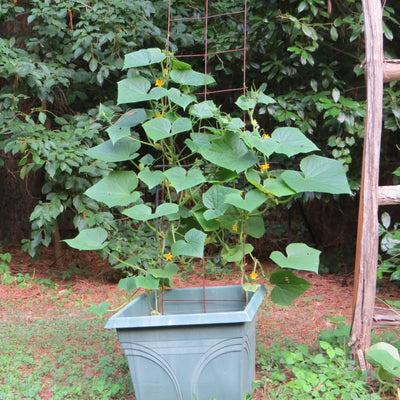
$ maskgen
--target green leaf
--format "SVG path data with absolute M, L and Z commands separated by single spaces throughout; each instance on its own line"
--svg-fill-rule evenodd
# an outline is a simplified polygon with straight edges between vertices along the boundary
M 384 342 L 380 342 L 375 344 L 368 348 L 365 355 L 368 362 L 373 365 L 381 367 L 383 369 L 379 373 L 380 377 L 386 380 L 390 380 L 394 377 L 400 378 L 400 359 L 398 350 L 393 345 Z
M 281 174 L 281 179 L 292 189 L 298 193 L 305 192 L 321 192 L 333 194 L 350 194 L 351 192 L 342 163 L 336 160 L 326 158 L 320 156 L 312 155 L 303 159 L 300 164 L 300 168 L 303 172 L 291 171 L 286 171 Z
M 270 193 L 278 197 L 290 196 L 295 194 L 296 192 L 294 191 L 284 183 L 282 179 L 281 179 L 279 175 L 277 178 L 269 178 L 265 180 L 264 179 L 263 187 L 263 191 L 267 193 Z
M 214 102 L 210 100 L 208 100 L 191 106 L 191 107 L 189 111 L 189 114 L 197 118 L 201 119 L 205 119 L 212 118 L 218 110 Z
M 169 120 L 163 117 L 158 117 L 160 118 L 155 118 L 146 122 L 142 125 L 146 133 L 149 138 L 156 142 L 160 140 L 171 136 L 171 124 Z
M 140 192 L 135 192 L 138 182 L 138 178 L 135 172 L 131 171 L 112 171 L 110 174 L 88 189 L 84 194 L 97 201 L 103 202 L 109 207 L 122 206 L 126 206 L 136 201 L 140 198 L 141 194 Z
M 179 267 L 174 263 L 168 263 L 164 268 L 150 269 L 149 268 L 149 273 L 155 278 L 160 280 L 161 279 L 165 280 L 164 281 L 164 285 L 170 287 L 172 287 L 172 281 L 174 277 L 179 270 Z
M 152 64 L 159 63 L 165 59 L 166 55 L 158 48 L 150 48 L 148 49 L 143 49 L 125 55 L 125 59 L 123 69 L 140 67 L 143 66 L 147 66 Z
M 113 145 L 121 139 L 130 136 L 130 128 L 128 127 L 122 127 L 119 125 L 112 125 L 106 130 L 110 138 Z
M 220 228 L 220 223 L 214 219 L 209 220 L 204 217 L 205 212 L 204 214 L 205 208 L 203 207 L 195 207 L 192 211 L 193 216 L 194 216 L 201 227 L 205 232 L 211 232 L 216 230 Z
M 257 132 L 253 132 L 249 134 L 247 134 L 247 139 L 251 146 L 255 147 L 255 148 L 268 157 L 275 152 L 275 150 L 279 147 L 279 143 L 271 138 L 269 137 L 265 138 L 261 138 Z
M 135 152 L 141 147 L 140 143 L 136 141 L 129 138 L 123 138 L 114 144 L 109 140 L 101 144 L 87 150 L 85 154 L 95 159 L 98 159 L 107 162 L 117 162 L 129 160 L 136 158 L 139 154 Z
M 163 203 L 156 208 L 155 213 L 152 213 L 152 209 L 148 206 L 143 204 L 134 206 L 123 211 L 122 213 L 133 219 L 140 221 L 144 221 L 174 214 L 179 212 L 179 205 L 172 203 Z
M 138 177 L 141 180 L 147 185 L 149 189 L 151 189 L 159 184 L 164 180 L 165 180 L 165 176 L 162 172 L 158 170 L 156 171 L 152 171 L 147 167 L 145 167 L 139 172 Z
M 107 231 L 102 228 L 93 228 L 89 229 L 83 230 L 73 239 L 69 239 L 63 240 L 71 247 L 80 250 L 98 250 L 102 249 L 107 246 L 108 242 L 106 242 L 107 236 Z
M 318 273 L 320 251 L 312 248 L 303 243 L 290 243 L 286 248 L 287 257 L 278 251 L 271 252 L 270 259 L 282 268 L 290 268 L 298 270 L 309 271 L 313 272 Z
M 165 88 L 159 87 L 155 87 L 150 90 L 151 84 L 147 79 L 141 76 L 138 76 L 130 78 L 124 79 L 118 82 L 118 104 L 132 103 L 153 100 L 158 100 L 166 95 L 167 91 Z
M 254 248 L 251 244 L 247 243 L 243 250 L 243 246 L 239 245 L 234 247 L 229 247 L 229 249 L 224 248 L 221 252 L 221 257 L 227 262 L 239 262 L 243 259 L 244 255 L 248 254 L 252 252 Z
M 271 274 L 269 283 L 276 286 L 272 289 L 270 297 L 272 301 L 277 304 L 284 306 L 288 306 L 298 297 L 307 291 L 311 284 L 305 280 L 294 275 L 291 271 L 285 270 L 281 270 Z
M 272 98 L 269 96 L 268 96 L 261 92 L 258 92 L 257 95 L 257 102 L 260 103 L 267 105 L 276 103 L 276 101 Z
M 257 104 L 255 100 L 244 95 L 243 95 L 239 97 L 235 103 L 239 108 L 245 111 L 252 109 L 254 109 L 256 105 Z
M 171 71 L 170 76 L 171 80 L 177 83 L 185 85 L 194 86 L 202 86 L 206 83 L 208 85 L 214 84 L 215 82 L 214 78 L 209 75 L 205 76 L 205 74 L 194 71 L 190 69 L 176 69 Z
M 227 132 L 221 137 L 214 140 L 208 149 L 202 150 L 200 152 L 205 159 L 213 163 L 226 169 L 240 173 L 257 163 L 257 157 L 249 150 L 240 137 L 238 133 L 234 132 Z
M 225 196 L 235 191 L 235 189 L 222 186 L 217 184 L 214 185 L 204 193 L 202 197 L 204 206 L 208 209 L 204 213 L 204 218 L 207 220 L 211 220 L 219 217 L 225 213 L 229 206 L 225 201 Z
M 210 141 L 214 136 L 208 134 L 202 133 L 191 133 L 190 135 L 191 139 L 187 139 L 186 138 L 185 143 L 189 148 L 191 151 L 196 152 L 200 153 L 200 152 L 209 148 L 211 144 Z
M 195 97 L 190 95 L 182 94 L 180 90 L 176 88 L 173 88 L 169 89 L 166 95 L 172 102 L 178 105 L 184 109 L 185 110 L 187 106 L 196 101 Z
M 204 233 L 194 228 L 185 233 L 185 240 L 178 240 L 177 242 L 173 243 L 171 247 L 171 251 L 174 256 L 178 256 L 180 255 L 190 257 L 197 257 L 201 258 L 203 256 L 205 240 L 207 235 Z
M 122 128 L 126 128 L 127 127 L 131 128 L 136 126 L 142 123 L 147 120 L 147 115 L 145 110 L 143 109 L 133 109 L 126 112 L 126 113 L 121 116 L 115 124 L 116 125 Z
M 95 304 L 91 304 L 89 308 L 90 312 L 100 317 L 102 317 L 108 310 L 111 304 L 112 303 L 105 302 L 103 302 L 97 305 Z
M 311 141 L 297 128 L 285 127 L 275 129 L 270 138 L 278 144 L 278 146 L 274 148 L 274 152 L 287 155 L 289 157 L 302 153 L 306 153 L 314 151 L 319 150 L 312 141 Z
M 192 124 L 190 119 L 186 118 L 178 118 L 173 122 L 172 127 L 172 135 L 178 134 L 179 133 L 186 132 L 192 130 Z
M 159 280 L 155 278 L 149 273 L 145 275 L 147 276 L 142 276 L 142 275 L 135 277 L 135 282 L 136 288 L 143 288 L 143 289 L 152 291 L 158 289 L 160 284 Z
M 266 230 L 265 231 L 265 226 L 263 218 L 261 215 L 255 215 L 248 217 L 250 218 L 246 220 L 245 225 L 245 231 L 247 235 L 258 239 L 261 238 L 264 234 Z
M 183 168 L 179 167 L 173 167 L 164 172 L 164 174 L 177 192 L 193 187 L 205 182 L 206 180 L 203 175 L 199 168 L 194 168 L 187 171 Z
M 267 197 L 265 194 L 256 189 L 246 192 L 245 199 L 241 195 L 241 191 L 237 190 L 233 193 L 226 195 L 225 202 L 243 210 L 250 212 L 254 211 L 256 209 L 266 201 Z
M 47 117 L 45 113 L 41 112 L 39 112 L 38 119 L 40 123 L 44 125 L 46 121 Z

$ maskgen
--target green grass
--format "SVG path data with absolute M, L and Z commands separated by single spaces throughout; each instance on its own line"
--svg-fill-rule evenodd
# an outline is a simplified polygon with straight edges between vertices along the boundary
M 125 358 L 122 354 L 114 331 L 103 330 L 104 320 L 64 316 L 60 318 L 29 320 L 17 316 L 0 323 L 0 400 L 39 399 L 50 399 L 54 400 L 69 399 L 80 399 L 103 400 L 113 399 L 124 400 L 132 391 L 128 368 Z

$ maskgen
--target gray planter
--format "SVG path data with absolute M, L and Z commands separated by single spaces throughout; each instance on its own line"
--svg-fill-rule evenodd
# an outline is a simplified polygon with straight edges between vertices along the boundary
M 142 295 L 108 320 L 105 329 L 117 329 L 118 336 L 127 358 L 137 400 L 241 400 L 244 394 L 250 392 L 255 375 L 255 347 L 256 313 L 264 298 L 265 288 L 261 285 L 255 293 L 248 293 L 248 300 L 241 286 L 225 286 L 204 288 L 174 289 L 165 292 L 162 299 L 163 315 L 151 316 L 150 314 L 155 305 L 154 292 L 151 296 Z

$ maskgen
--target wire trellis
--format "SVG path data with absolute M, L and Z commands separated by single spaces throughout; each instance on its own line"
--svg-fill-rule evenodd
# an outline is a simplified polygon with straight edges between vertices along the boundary
M 191 54 L 173 54 L 175 59 L 204 58 L 204 65 L 203 70 L 205 78 L 204 83 L 204 91 L 196 94 L 202 95 L 205 101 L 212 95 L 233 92 L 241 92 L 244 96 L 247 90 L 246 81 L 246 72 L 247 24 L 247 0 L 242 0 L 242 8 L 232 11 L 212 13 L 212 9 L 213 0 L 205 0 L 204 9 L 199 12 L 199 9 L 188 6 L 188 8 L 192 8 L 193 16 L 191 17 L 172 18 L 173 0 L 169 0 L 168 7 L 168 21 L 166 47 L 167 55 L 167 71 L 170 57 L 171 47 L 171 43 L 170 39 L 171 29 L 174 23 L 191 23 L 195 21 L 199 22 L 204 21 L 204 51 Z M 221 58 L 219 56 L 231 53 L 241 53 L 243 62 L 242 67 L 242 79 L 241 86 L 228 88 L 220 88 L 210 91 L 207 82 L 207 75 L 210 69 L 210 57 L 214 57 Z M 231 16 L 242 16 L 243 36 L 241 42 L 235 47 L 231 49 L 215 50 L 211 50 L 209 42 L 209 21 L 222 20 Z M 206 299 L 205 277 L 206 273 L 206 257 L 203 255 L 202 264 L 203 286 L 203 298 L 200 300 L 203 304 L 203 312 L 207 313 L 207 302 L 223 301 L 227 302 L 236 301 L 227 299 L 222 300 Z M 186 301 L 182 300 L 164 299 L 162 292 L 160 300 L 161 304 L 160 310 L 163 314 L 164 302 L 171 301 Z M 245 305 L 246 297 L 244 294 L 243 302 Z

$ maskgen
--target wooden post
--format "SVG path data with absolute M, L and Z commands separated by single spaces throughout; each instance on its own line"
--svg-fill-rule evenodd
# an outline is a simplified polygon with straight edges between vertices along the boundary
M 387 60 L 383 65 L 383 76 L 384 82 L 389 82 L 396 81 L 400 80 L 400 65 L 399 60 Z
M 378 247 L 379 243 L 378 232 L 378 196 L 379 162 L 382 122 L 383 90 L 383 42 L 382 19 L 382 5 L 380 0 L 362 0 L 365 30 L 367 95 L 367 112 L 365 125 L 364 148 L 359 213 L 356 257 L 355 292 L 353 304 L 353 317 L 350 343 L 353 347 L 353 354 L 362 368 L 366 367 L 364 353 L 370 344 L 373 314 L 375 306 Z

